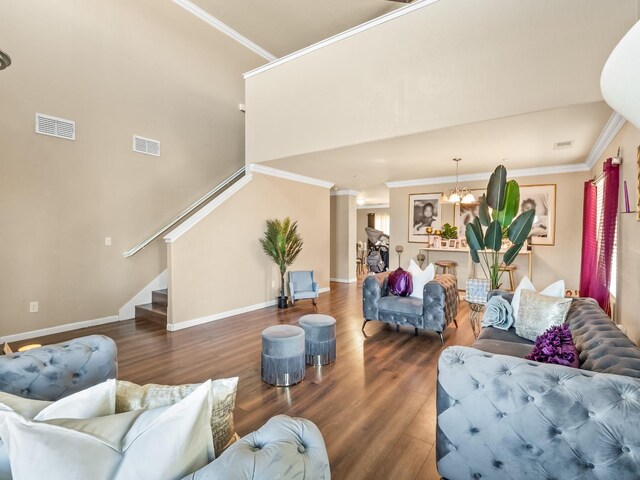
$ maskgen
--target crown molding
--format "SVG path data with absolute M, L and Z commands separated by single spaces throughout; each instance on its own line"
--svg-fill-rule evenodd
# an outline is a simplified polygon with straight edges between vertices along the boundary
M 435 3 L 440 0 L 418 0 L 408 5 L 371 20 L 314 44 L 282 57 L 262 66 L 248 72 L 243 75 L 245 79 L 252 77 L 270 69 L 298 58 L 370 29 Z
M 350 190 L 342 189 L 344 190 L 339 190 L 331 191 L 330 195 L 333 196 L 355 196 L 359 195 L 360 192 L 354 190 Z
M 608 120 L 586 159 L 585 164 L 591 169 L 601 157 L 624 125 L 627 121 L 620 114 L 614 111 Z
M 217 197 L 199 210 L 176 228 L 163 237 L 166 243 L 172 243 L 178 239 L 201 221 L 246 185 L 252 180 L 252 176 L 250 173 L 246 173 L 241 179 L 225 190 Z
M 582 172 L 591 170 L 584 162 L 579 164 L 575 164 L 519 169 L 508 170 L 509 177 L 521 177 Z M 452 183 L 456 183 L 456 175 L 452 176 L 447 176 L 417 179 L 387 182 L 384 184 L 389 188 L 400 188 L 418 186 Z M 466 182 L 480 180 L 488 180 L 492 172 L 477 173 L 462 175 L 458 176 L 458 182 Z
M 247 167 L 249 174 L 258 173 L 284 179 L 297 182 L 325 188 L 332 188 L 335 183 L 301 175 L 286 171 L 264 166 L 261 164 L 249 164 Z
M 358 210 L 379 209 L 382 209 L 389 208 L 389 203 L 383 203 L 379 204 L 368 204 L 356 206 Z
M 244 46 L 258 55 L 270 62 L 276 61 L 277 57 L 267 51 L 242 35 L 204 10 L 199 7 L 188 0 L 171 0 L 176 4 L 226 35 Z

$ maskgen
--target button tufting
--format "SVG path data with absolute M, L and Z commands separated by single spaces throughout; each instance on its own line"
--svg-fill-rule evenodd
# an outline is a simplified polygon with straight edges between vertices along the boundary
M 558 428 L 555 429 L 555 434 L 560 435 L 562 434 L 562 430 Z
M 507 370 L 505 373 L 505 375 L 509 376 L 513 373 L 509 370 Z
M 624 446 L 620 449 L 625 453 L 629 453 L 630 451 L 630 449 L 628 447 Z
M 528 450 L 533 450 L 533 446 L 530 444 L 528 444 L 524 447 Z
M 483 476 L 479 473 L 474 473 L 473 476 L 474 479 L 479 479 Z
M 527 399 L 529 402 L 534 402 L 534 400 L 535 400 L 533 396 L 528 396 Z
M 479 429 L 477 427 L 473 427 L 470 429 L 470 433 L 475 434 L 479 433 Z
M 298 445 L 297 449 L 300 454 L 305 453 L 306 449 L 304 445 L 300 444 L 301 445 Z
M 591 411 L 589 411 L 588 414 L 589 417 L 593 417 L 595 416 L 595 412 Z
M 589 463 L 585 466 L 590 469 L 594 469 L 596 467 L 591 463 Z

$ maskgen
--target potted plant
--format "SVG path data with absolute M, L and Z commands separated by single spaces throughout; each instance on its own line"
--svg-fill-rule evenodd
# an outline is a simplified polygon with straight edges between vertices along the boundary
M 279 269 L 281 278 L 280 291 L 280 295 L 277 300 L 278 308 L 282 309 L 287 308 L 287 298 L 285 290 L 285 275 L 288 267 L 291 266 L 302 249 L 303 241 L 297 230 L 297 221 L 293 221 L 288 217 L 281 221 L 277 219 L 267 220 L 267 227 L 263 237 L 260 242 L 265 253 L 275 262 Z
M 453 226 L 452 227 L 449 223 L 445 223 L 442 227 L 441 238 L 441 247 L 446 248 L 450 247 L 450 240 L 454 240 L 458 238 L 457 227 Z
M 465 234 L 473 263 L 480 264 L 491 285 L 491 289 L 499 289 L 501 276 L 500 267 L 500 252 L 504 236 L 513 244 L 505 251 L 502 261 L 506 266 L 512 264 L 530 234 L 536 210 L 529 210 L 516 217 L 519 209 L 520 196 L 518 183 L 514 180 L 507 181 L 507 170 L 503 165 L 499 165 L 491 176 L 487 188 L 487 194 L 481 196 L 479 202 L 479 213 L 472 223 L 467 224 Z

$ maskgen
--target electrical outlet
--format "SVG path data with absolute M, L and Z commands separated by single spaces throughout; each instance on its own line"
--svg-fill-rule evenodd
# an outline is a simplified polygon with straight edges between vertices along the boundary
M 32 313 L 37 313 L 39 310 L 39 302 L 37 301 L 32 301 L 34 302 L 30 302 L 29 308 L 29 312 Z
M 112 241 L 111 237 L 105 237 L 105 246 L 110 246 L 112 245 Z

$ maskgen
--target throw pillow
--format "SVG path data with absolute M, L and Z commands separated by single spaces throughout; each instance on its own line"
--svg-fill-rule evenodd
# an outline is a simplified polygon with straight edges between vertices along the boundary
M 14 478 L 56 480 L 79 479 L 104 480 L 133 480 L 181 478 L 203 467 L 213 459 L 213 446 L 209 422 L 211 407 L 211 381 L 204 383 L 190 395 L 173 406 L 149 410 L 140 410 L 107 416 L 81 420 L 75 419 L 64 419 L 33 422 L 15 413 L 7 417 L 0 433 L 8 448 Z
M 0 391 L 0 429 L 7 416 L 17 414 L 28 420 L 41 421 L 63 418 L 83 419 L 115 414 L 116 380 L 109 380 L 102 383 L 65 397 L 55 402 L 27 399 Z M 0 480 L 8 480 L 12 478 L 8 451 L 5 444 L 0 439 Z
M 573 341 L 571 332 L 567 324 L 551 327 L 541 335 L 537 337 L 532 352 L 525 358 L 544 363 L 556 364 L 579 368 L 580 364 L 578 353 Z
M 198 388 L 200 384 L 191 384 L 175 386 L 169 386 L 153 384 L 142 386 L 129 382 L 118 380 L 117 384 L 116 403 L 116 413 L 126 412 L 138 409 L 150 409 L 172 405 L 184 399 Z M 235 432 L 233 413 L 235 404 L 238 376 L 233 378 L 214 380 L 210 381 L 211 388 L 212 404 L 210 423 L 215 449 L 215 455 L 218 456 L 238 438 Z
M 416 298 L 423 299 L 423 294 L 424 286 L 435 278 L 435 268 L 433 264 L 429 264 L 423 271 L 411 258 L 410 264 L 407 271 L 412 275 L 413 290 L 410 296 Z
M 513 313 L 513 309 L 509 301 L 499 296 L 493 296 L 486 304 L 486 308 L 483 316 L 482 323 L 483 326 L 492 327 L 504 330 L 508 330 L 514 323 Z
M 533 341 L 546 330 L 550 327 L 556 325 L 561 325 L 565 320 L 572 301 L 572 298 L 558 298 L 540 294 L 527 290 L 523 290 L 521 295 L 520 302 L 519 316 L 515 323 L 516 334 L 522 337 Z
M 519 305 L 522 291 L 527 290 L 535 292 L 537 291 L 530 279 L 526 275 L 521 281 L 515 291 L 512 299 L 513 315 L 515 321 L 517 322 L 519 315 Z M 563 298 L 565 293 L 565 284 L 564 280 L 559 280 L 546 287 L 546 288 L 539 292 L 540 294 L 559 298 Z
M 410 273 L 400 268 L 398 268 L 389 275 L 388 280 L 388 290 L 391 295 L 402 296 L 406 296 L 412 294 L 413 288 L 412 277 Z

